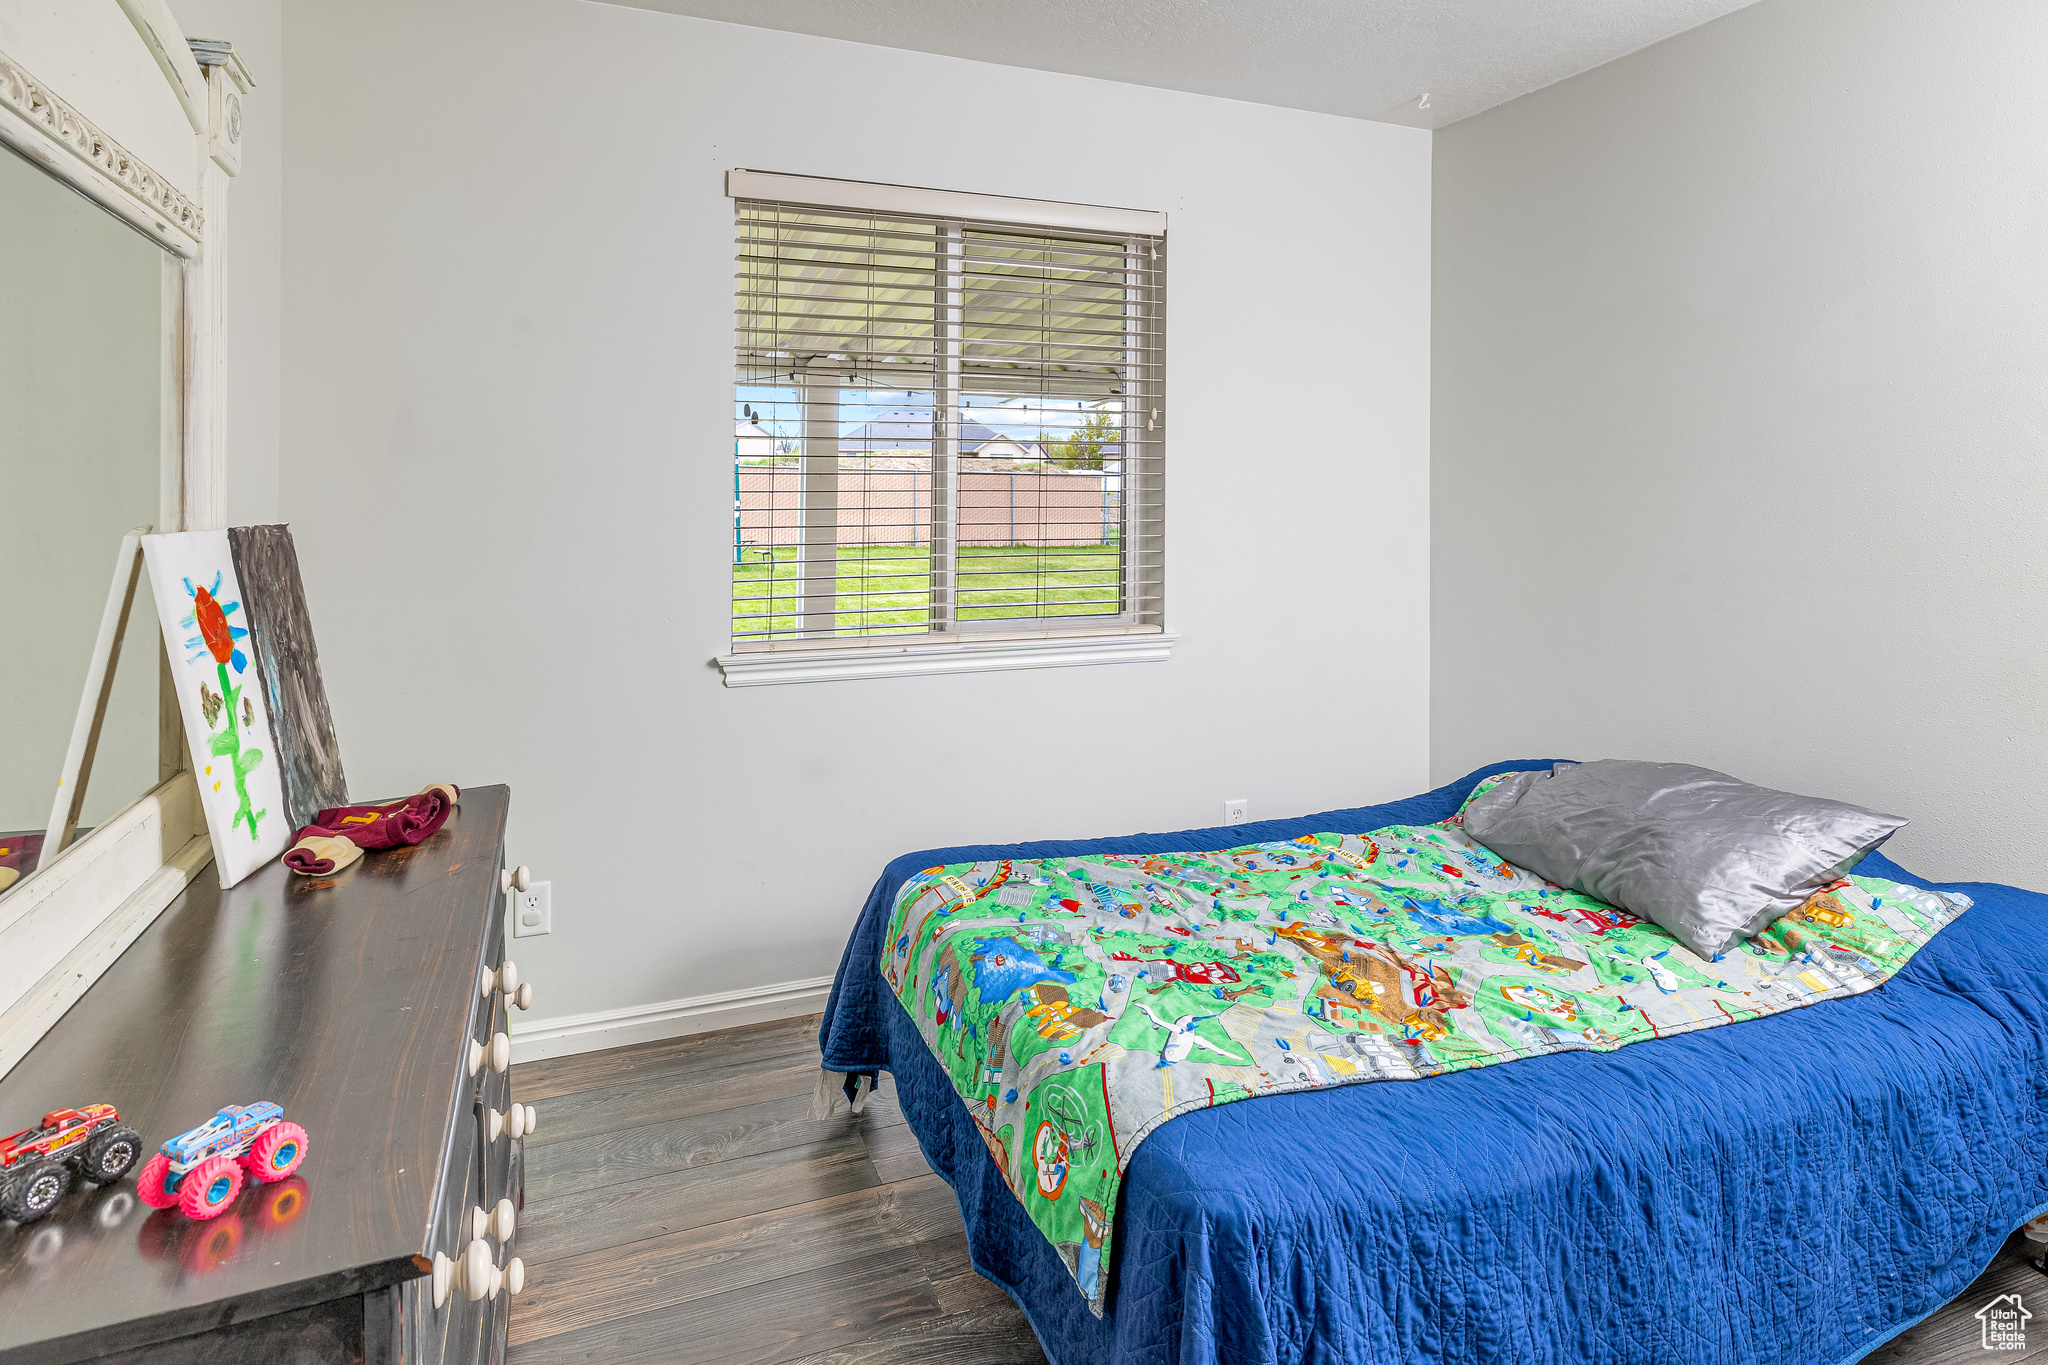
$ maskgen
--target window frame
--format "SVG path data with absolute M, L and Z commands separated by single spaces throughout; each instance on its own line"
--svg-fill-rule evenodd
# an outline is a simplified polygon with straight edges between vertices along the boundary
M 1148 338 L 1127 350 L 1125 393 L 1135 384 L 1119 458 L 1118 611 L 1096 615 L 959 619 L 958 493 L 938 491 L 957 478 L 969 270 L 940 268 L 935 274 L 933 368 L 931 628 L 924 633 L 738 640 L 728 634 L 728 652 L 713 657 L 727 687 L 895 676 L 1168 660 L 1178 636 L 1167 628 L 1164 597 L 1165 213 L 741 170 L 728 172 L 726 190 L 741 223 L 746 210 L 763 204 L 831 213 L 897 215 L 935 222 L 942 259 L 962 260 L 968 234 L 991 228 L 1024 233 L 1069 231 L 1094 242 L 1149 240 L 1153 280 L 1128 272 L 1125 316 L 1140 320 L 1136 334 Z M 840 448 L 835 437 L 821 458 L 832 460 L 831 481 L 836 484 Z M 799 587 L 797 618 L 805 616 Z

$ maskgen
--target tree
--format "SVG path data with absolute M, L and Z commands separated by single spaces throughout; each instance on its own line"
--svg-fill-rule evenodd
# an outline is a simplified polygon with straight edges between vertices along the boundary
M 1073 429 L 1064 437 L 1055 440 L 1048 432 L 1040 432 L 1040 444 L 1048 453 L 1055 464 L 1064 469 L 1103 469 L 1103 449 L 1120 442 L 1121 431 L 1115 416 L 1106 411 L 1095 411 L 1083 426 Z

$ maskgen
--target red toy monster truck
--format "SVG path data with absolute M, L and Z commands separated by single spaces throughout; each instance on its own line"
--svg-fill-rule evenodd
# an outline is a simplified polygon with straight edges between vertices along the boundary
M 144 1147 L 139 1134 L 122 1124 L 115 1106 L 97 1103 L 80 1109 L 59 1109 L 43 1115 L 38 1125 L 0 1140 L 0 1215 L 24 1223 L 44 1217 L 71 1186 L 74 1173 L 96 1184 L 110 1184 L 128 1173 Z

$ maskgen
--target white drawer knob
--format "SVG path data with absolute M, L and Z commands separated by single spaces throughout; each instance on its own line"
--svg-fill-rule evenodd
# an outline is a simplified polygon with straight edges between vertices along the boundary
M 470 1241 L 459 1259 L 452 1260 L 442 1252 L 436 1251 L 432 1275 L 434 1305 L 438 1309 L 446 1305 L 451 1288 L 461 1289 L 468 1299 L 476 1301 L 495 1293 L 504 1275 L 493 1265 L 488 1247 L 479 1237 Z
M 501 892 L 508 892 L 515 890 L 523 892 L 529 889 L 531 884 L 531 872 L 524 864 L 512 869 L 502 869 L 500 874 Z
M 495 1294 L 499 1275 L 494 1264 L 487 1244 L 480 1237 L 471 1241 L 465 1251 L 461 1263 L 463 1270 L 462 1287 L 466 1296 L 473 1302 Z
M 509 1198 L 502 1198 L 493 1209 L 488 1220 L 488 1233 L 501 1243 L 510 1241 L 516 1229 L 516 1211 Z
M 471 1227 L 472 1239 L 481 1239 L 487 1234 L 489 1225 L 489 1216 L 481 1206 L 473 1206 L 471 1217 Z
M 534 1109 L 530 1106 L 513 1104 L 505 1114 L 492 1109 L 486 1111 L 487 1141 L 496 1141 L 501 1134 L 509 1135 L 513 1139 L 519 1139 L 533 1131 Z
M 472 1038 L 469 1043 L 466 1063 L 468 1075 L 472 1078 L 476 1076 L 483 1062 L 485 1055 L 484 1045 Z
M 507 998 L 522 1011 L 530 1008 L 533 998 L 533 988 L 530 982 L 519 983 L 518 989 Z
M 498 1031 L 493 1035 L 490 1046 L 490 1065 L 495 1072 L 502 1074 L 508 1069 L 510 1062 L 510 1044 L 508 1035 L 503 1031 Z
M 479 984 L 480 994 L 487 997 L 495 990 L 501 990 L 510 995 L 515 993 L 519 984 L 516 963 L 508 959 L 495 971 L 485 971 L 480 978 Z
M 503 1133 L 517 1140 L 535 1131 L 536 1110 L 530 1105 L 513 1104 L 505 1114 L 490 1108 L 486 1110 L 487 1141 L 495 1141 Z
M 505 1287 L 510 1295 L 517 1295 L 523 1292 L 524 1284 L 524 1267 L 521 1258 L 513 1257 L 504 1268 Z

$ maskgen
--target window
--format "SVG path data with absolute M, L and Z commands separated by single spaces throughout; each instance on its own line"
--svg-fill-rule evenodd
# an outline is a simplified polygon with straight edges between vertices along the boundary
M 1163 215 L 734 171 L 727 185 L 736 202 L 738 276 L 733 454 L 732 653 L 720 658 L 728 684 L 1166 657 L 1163 627 Z

